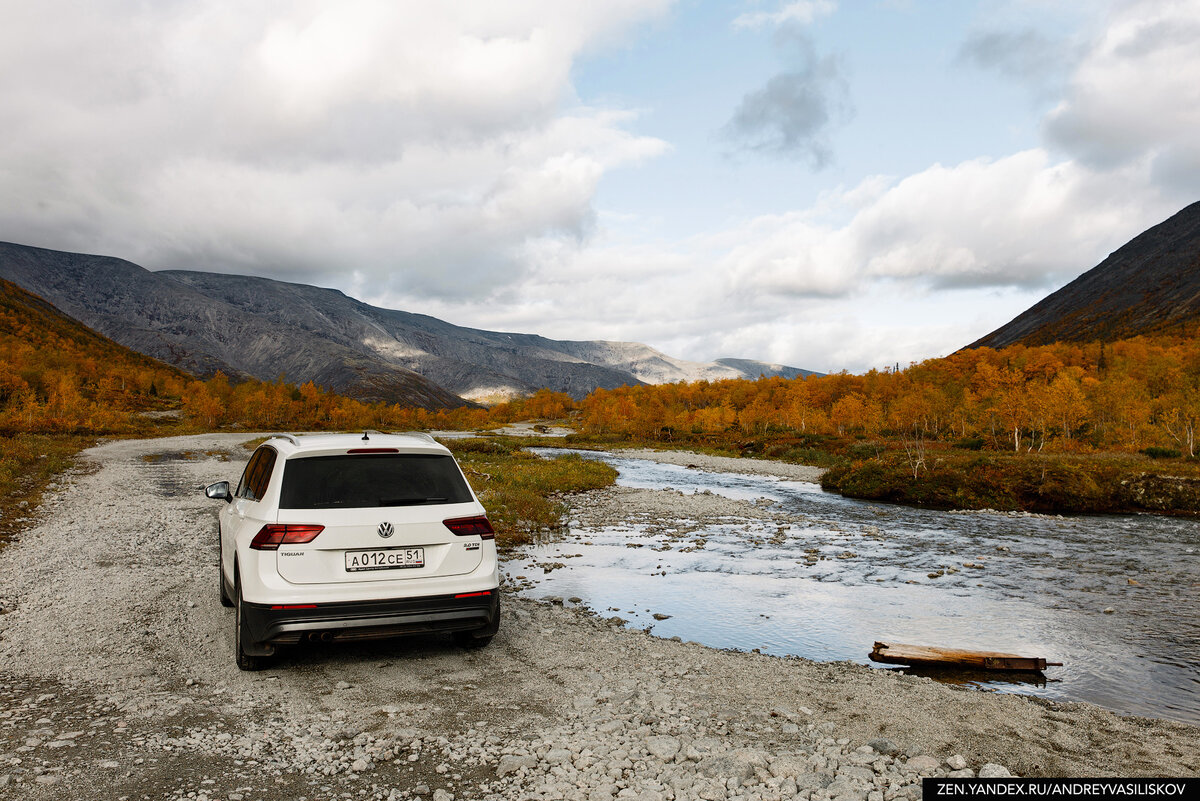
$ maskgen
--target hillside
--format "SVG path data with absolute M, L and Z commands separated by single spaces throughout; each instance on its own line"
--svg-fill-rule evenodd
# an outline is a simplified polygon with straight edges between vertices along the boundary
M 1200 329 L 1200 202 L 1196 202 L 1131 240 L 1095 267 L 1000 328 L 967 346 L 1001 348 L 1013 344 L 1038 345 L 1056 342 L 1112 341 L 1140 335 L 1171 334 L 1195 335 Z
M 122 346 L 93 331 L 40 298 L 0 278 L 0 428 L 28 430 L 72 430 L 79 427 L 101 430 L 120 428 L 128 412 L 159 408 L 170 395 L 176 401 L 189 377 L 181 371 Z
M 280 326 L 261 313 L 236 307 L 204 294 L 179 281 L 120 259 L 78 254 L 0 243 L 0 276 L 44 298 L 93 329 L 127 347 L 197 375 L 210 375 L 220 370 L 234 378 L 276 379 L 282 374 L 295 383 L 311 381 L 366 401 L 385 401 L 430 408 L 452 408 L 464 405 L 462 399 L 415 373 L 347 347 L 314 328 L 305 310 L 287 309 L 283 313 L 292 315 L 292 325 Z
M 334 290 L 255 277 L 192 271 L 151 271 L 119 259 L 60 252 L 12 244 L 0 244 L 0 275 L 40 295 L 116 341 L 202 376 L 221 370 L 234 378 L 253 377 L 272 381 L 282 373 L 295 384 L 309 381 L 361 400 L 394 402 L 431 409 L 460 407 L 467 400 L 491 401 L 529 395 L 544 387 L 580 398 L 597 388 L 691 380 L 808 374 L 796 368 L 738 359 L 701 363 L 678 360 L 640 343 L 591 341 L 558 341 L 532 334 L 496 332 L 458 326 L 426 315 L 371 306 Z

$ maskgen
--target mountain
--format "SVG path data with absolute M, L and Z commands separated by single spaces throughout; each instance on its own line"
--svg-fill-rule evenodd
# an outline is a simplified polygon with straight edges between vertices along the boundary
M 1108 256 L 1104 261 L 1012 320 L 1012 321 L 968 346 L 1000 348 L 1013 344 L 1040 345 L 1060 341 L 1077 342 L 1120 339 L 1141 335 L 1173 333 L 1197 334 L 1200 317 L 1200 202 L 1189 205 L 1169 219 L 1145 231 Z
M 120 345 L 90 329 L 37 296 L 8 281 L 0 279 L 0 408 L 11 403 L 19 403 L 23 392 L 33 390 L 35 398 L 43 400 L 55 393 L 63 394 L 62 377 L 69 377 L 69 394 L 76 393 L 87 400 L 102 401 L 111 412 L 153 408 L 160 399 L 158 394 L 170 386 L 179 387 L 191 380 L 190 376 L 175 368 Z
M 487 402 L 529 394 L 544 387 L 581 397 L 598 387 L 694 380 L 804 374 L 808 371 L 744 360 L 698 363 L 675 359 L 637 342 L 558 341 L 531 334 L 503 333 L 457 326 L 427 315 L 375 307 L 332 290 L 262 278 L 193 271 L 150 271 L 124 260 L 0 243 L 0 275 L 38 294 L 118 342 L 200 375 L 221 370 L 234 377 L 253 376 L 269 381 L 282 373 L 292 382 L 313 382 L 353 397 L 437 408 L 463 404 L 462 398 Z
M 254 377 L 270 381 L 282 374 L 296 383 L 310 380 L 365 400 L 384 400 L 432 408 L 451 408 L 463 405 L 464 400 L 419 375 L 379 360 L 372 360 L 299 325 L 280 328 L 260 316 L 210 298 L 183 283 L 120 259 L 60 252 L 0 242 L 0 276 L 41 297 L 94 330 L 127 347 L 197 375 L 209 375 L 220 369 L 235 378 Z

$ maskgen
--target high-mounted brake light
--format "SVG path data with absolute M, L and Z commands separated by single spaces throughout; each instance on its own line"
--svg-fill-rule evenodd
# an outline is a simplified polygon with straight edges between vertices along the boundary
M 480 591 L 482 592 L 461 593 L 454 596 L 455 599 L 458 599 L 474 597 L 489 596 L 492 594 L 491 591 Z
M 483 539 L 493 539 L 496 534 L 486 516 L 474 516 L 470 517 L 448 519 L 443 521 L 444 525 L 457 536 L 479 536 Z
M 394 453 L 399 453 L 399 450 L 395 448 L 353 448 L 347 450 L 347 454 L 371 454 Z
M 325 528 L 321 525 L 271 524 L 265 524 L 255 536 L 250 544 L 250 548 L 258 550 L 277 550 L 281 544 L 301 544 L 311 542 Z

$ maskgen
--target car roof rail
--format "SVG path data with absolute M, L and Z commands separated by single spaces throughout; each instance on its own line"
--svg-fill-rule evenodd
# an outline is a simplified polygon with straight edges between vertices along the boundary
M 300 443 L 295 435 L 288 433 L 281 433 L 279 434 L 275 434 L 270 438 L 278 438 L 287 440 L 291 442 L 295 446 L 299 447 Z
M 426 431 L 419 431 L 413 430 L 411 431 L 402 432 L 402 436 L 411 436 L 417 438 L 422 439 L 434 444 L 439 444 L 435 438 Z

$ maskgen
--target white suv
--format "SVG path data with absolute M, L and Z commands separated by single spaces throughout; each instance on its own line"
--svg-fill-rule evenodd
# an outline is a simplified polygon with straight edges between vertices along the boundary
M 254 670 L 265 667 L 278 646 L 305 642 L 382 637 L 446 630 L 465 646 L 485 646 L 497 631 L 499 620 L 498 570 L 493 528 L 449 450 L 425 434 L 367 434 L 278 435 L 265 442 L 253 453 L 235 490 L 225 480 L 206 487 L 206 496 L 227 502 L 218 513 L 220 593 L 222 604 L 235 607 L 235 655 L 239 669 Z

